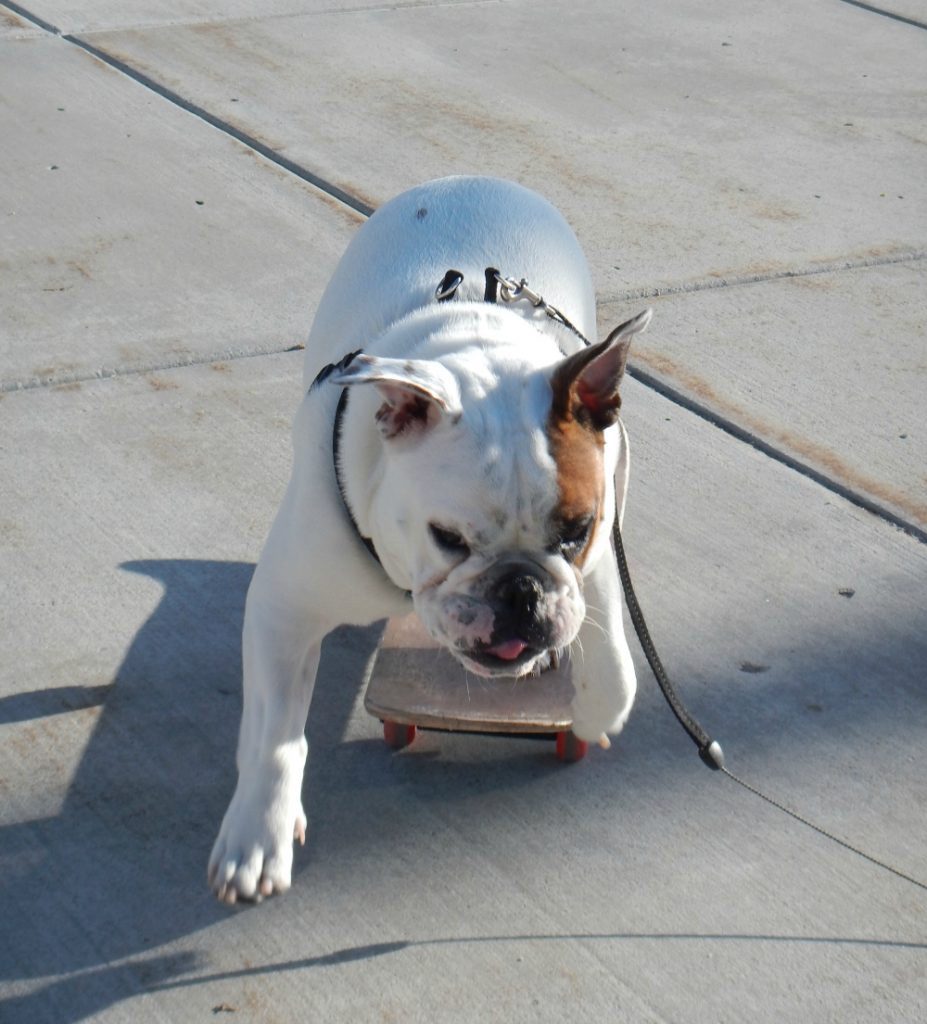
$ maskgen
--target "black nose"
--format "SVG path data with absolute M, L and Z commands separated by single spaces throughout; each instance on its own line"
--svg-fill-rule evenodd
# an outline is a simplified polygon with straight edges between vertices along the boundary
M 537 577 L 523 573 L 515 573 L 501 580 L 498 584 L 496 594 L 498 602 L 510 612 L 515 627 L 525 629 L 536 622 L 538 604 L 543 594 L 542 584 Z

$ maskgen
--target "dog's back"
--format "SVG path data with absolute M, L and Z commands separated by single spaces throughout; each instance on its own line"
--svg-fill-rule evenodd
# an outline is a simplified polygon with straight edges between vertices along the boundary
M 450 268 L 465 275 L 457 297 L 474 300 L 483 298 L 486 267 L 496 267 L 504 276 L 527 279 L 532 289 L 563 311 L 586 337 L 596 337 L 595 299 L 587 263 L 575 235 L 560 213 L 541 196 L 515 183 L 496 178 L 460 176 L 428 182 L 399 195 L 378 209 L 352 240 L 321 299 L 307 346 L 304 375 L 308 387 L 322 366 L 355 349 L 361 349 L 389 325 L 413 310 L 435 301 L 435 289 Z

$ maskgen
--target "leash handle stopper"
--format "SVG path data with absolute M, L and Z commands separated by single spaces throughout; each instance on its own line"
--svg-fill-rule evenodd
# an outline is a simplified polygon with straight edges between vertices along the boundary
M 723 770 L 725 766 L 725 761 L 723 751 L 719 743 L 712 740 L 705 744 L 699 747 L 699 755 L 704 764 L 713 770 Z

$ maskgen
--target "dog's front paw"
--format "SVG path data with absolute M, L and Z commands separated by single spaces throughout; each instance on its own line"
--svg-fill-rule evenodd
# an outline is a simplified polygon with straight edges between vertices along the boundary
M 588 742 L 597 742 L 604 747 L 608 746 L 607 736 L 620 734 L 631 712 L 636 689 L 636 682 L 632 665 L 629 671 L 618 672 L 608 687 L 592 681 L 583 673 L 578 673 L 579 678 L 574 676 L 575 691 L 571 709 L 573 718 L 571 730 L 579 738 Z
M 307 820 L 301 803 L 298 784 L 287 786 L 276 780 L 241 778 L 223 821 L 209 860 L 208 875 L 209 885 L 220 900 L 232 905 L 239 899 L 258 901 L 266 896 L 287 891 L 291 882 L 294 838 L 303 844 L 306 836 Z
M 614 736 L 621 732 L 629 716 L 631 708 L 630 704 L 620 713 L 615 715 L 608 709 L 592 707 L 580 702 L 574 702 L 572 710 L 573 718 L 571 730 L 578 738 L 588 742 L 595 742 L 607 749 L 609 745 L 607 736 Z

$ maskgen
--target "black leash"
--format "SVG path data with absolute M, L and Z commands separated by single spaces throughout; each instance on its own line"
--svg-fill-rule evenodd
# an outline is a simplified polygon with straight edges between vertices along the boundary
M 719 743 L 711 738 L 687 709 L 676 692 L 663 666 L 651 637 L 633 587 L 625 554 L 616 511 L 613 534 L 616 559 L 629 613 L 642 648 L 653 673 L 668 704 L 685 731 L 697 746 L 700 758 L 712 770 L 725 770 L 723 751 Z
M 723 752 L 719 743 L 710 737 L 683 704 L 668 677 L 651 638 L 632 584 L 616 514 L 613 534 L 616 559 L 629 613 L 645 656 L 666 700 L 677 719 L 697 747 L 701 760 L 711 769 L 718 770 L 744 789 L 805 826 L 869 862 L 926 891 L 927 884 L 875 857 L 835 835 L 757 788 L 730 771 L 725 765 Z

